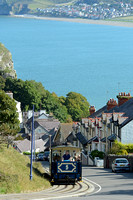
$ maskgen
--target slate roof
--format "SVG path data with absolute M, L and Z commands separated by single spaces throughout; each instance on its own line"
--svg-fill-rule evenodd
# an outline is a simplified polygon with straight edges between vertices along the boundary
M 55 119 L 39 119 L 35 118 L 34 122 L 34 126 L 36 129 L 39 125 L 42 126 L 45 130 L 49 131 L 48 132 L 54 128 L 57 128 L 58 129 L 60 124 L 59 120 Z M 30 118 L 27 123 L 28 127 L 31 128 L 32 118 Z
M 110 135 L 107 139 L 112 142 L 114 142 L 117 138 L 116 134 L 111 134 L 113 135 Z
M 72 142 L 77 140 L 77 139 L 73 133 L 74 132 L 71 132 L 66 139 L 66 141 L 72 143 Z
M 55 119 L 53 120 L 49 120 L 45 119 L 47 120 L 43 119 L 38 119 L 37 122 L 49 132 L 50 131 L 54 128 L 58 129 L 60 124 L 59 120 Z
M 101 117 L 101 116 L 103 112 L 107 112 L 107 105 L 104 106 L 95 112 L 91 115 L 89 116 L 90 118 Z
M 13 142 L 17 148 L 18 151 L 21 152 L 26 152 L 31 150 L 31 142 L 27 139 L 23 139 L 25 140 L 21 140 L 15 141 Z
M 47 148 L 45 146 L 46 142 L 41 139 L 37 140 L 35 140 L 35 146 L 36 150 L 38 147 L 40 150 L 40 152 L 45 150 Z
M 121 123 L 119 124 L 121 124 L 120 127 L 121 128 L 131 121 L 132 119 L 133 121 L 133 98 L 130 99 L 126 102 L 120 106 L 115 106 L 115 107 L 108 111 L 107 109 L 107 105 L 103 107 L 88 117 L 94 118 L 95 117 L 101 117 L 103 112 L 106 113 L 115 113 L 114 116 L 114 120 L 118 117 L 115 115 L 119 115 L 123 117 L 128 117 L 128 118 L 124 120 L 122 119 L 120 119 L 124 121 Z
M 106 137 L 105 137 L 101 139 L 102 140 L 100 141 L 105 143 L 106 141 Z
M 132 120 L 133 120 L 133 98 L 132 98 L 120 106 L 117 106 L 110 110 L 109 112 L 112 113 L 110 112 L 114 113 L 112 112 L 119 113 L 125 113 L 121 116 L 124 117 L 129 117 L 125 120 L 124 120 L 120 127 L 122 128 L 124 126 Z
M 80 142 L 82 145 L 86 145 L 88 141 L 84 135 L 80 132 L 79 132 L 75 134 L 77 138 Z
M 99 142 L 98 136 L 96 136 L 94 137 L 89 140 L 88 139 L 88 144 L 91 144 L 93 142 Z
M 60 126 L 60 130 L 62 137 L 64 140 L 65 142 L 66 139 L 73 130 L 73 123 L 61 123 Z
M 49 133 L 48 138 L 47 136 L 47 141 L 45 145 L 46 148 L 49 148 L 50 144 L 50 138 L 51 140 L 51 146 L 53 146 L 55 141 L 54 140 L 57 132 L 55 128 L 53 128 Z M 51 137 L 52 138 L 49 137 L 50 135 Z M 42 138 L 43 140 L 43 137 Z
M 20 152 L 26 152 L 31 151 L 31 141 L 27 140 L 29 139 L 23 139 L 25 140 L 20 140 L 12 142 L 15 144 L 16 149 Z M 40 151 L 44 151 L 45 147 L 44 148 L 45 142 L 41 139 L 37 140 L 35 140 L 35 149 L 38 149 L 39 147 Z

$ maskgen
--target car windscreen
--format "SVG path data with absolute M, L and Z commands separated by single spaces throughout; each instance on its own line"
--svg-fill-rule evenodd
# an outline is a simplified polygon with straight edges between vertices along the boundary
M 125 160 L 116 160 L 116 163 L 127 163 L 129 161 Z

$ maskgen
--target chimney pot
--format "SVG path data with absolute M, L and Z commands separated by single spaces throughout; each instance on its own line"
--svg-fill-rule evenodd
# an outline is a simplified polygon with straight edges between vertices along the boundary
M 116 101 L 114 99 L 110 99 L 107 103 L 107 110 L 109 110 L 118 105 Z
M 92 115 L 95 111 L 95 107 L 94 106 L 90 106 L 89 112 L 90 110 L 90 115 Z
M 120 106 L 126 102 L 131 98 L 132 98 L 129 92 L 127 95 L 124 91 L 124 93 L 122 92 L 120 93 L 122 94 L 117 96 L 118 100 L 118 106 Z

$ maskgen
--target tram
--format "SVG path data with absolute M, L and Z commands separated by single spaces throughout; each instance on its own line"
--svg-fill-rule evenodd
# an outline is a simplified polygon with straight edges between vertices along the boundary
M 60 146 L 52 147 L 51 149 L 49 163 L 50 161 L 50 169 L 51 183 L 54 184 L 62 184 L 60 183 L 69 184 L 75 184 L 75 182 L 83 180 L 82 179 L 82 171 L 81 152 L 81 148 L 76 147 L 69 145 L 64 145 Z

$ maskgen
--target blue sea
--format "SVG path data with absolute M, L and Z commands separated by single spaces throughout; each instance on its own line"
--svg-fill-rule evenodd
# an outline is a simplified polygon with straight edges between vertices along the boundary
M 59 96 L 65 96 L 68 92 L 72 91 L 80 93 L 85 96 L 91 105 L 94 105 L 98 109 L 106 104 L 107 100 L 111 98 L 116 98 L 116 95 L 120 92 L 130 92 L 133 96 L 133 28 L 102 25 L 85 24 L 79 23 L 53 21 L 32 19 L 16 18 L 6 17 L 0 16 L 0 41 L 11 51 L 15 69 L 17 73 L 18 78 L 25 80 L 30 80 L 32 79 L 42 83 L 46 89 L 52 92 L 54 91 Z

